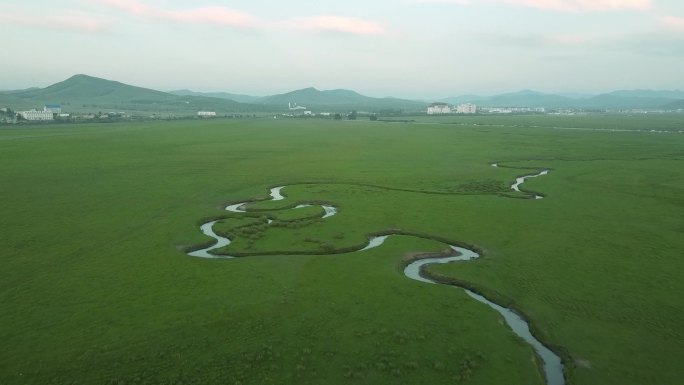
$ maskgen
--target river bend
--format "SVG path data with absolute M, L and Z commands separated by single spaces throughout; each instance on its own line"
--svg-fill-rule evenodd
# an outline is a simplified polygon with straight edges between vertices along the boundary
M 463 289 L 468 296 L 490 307 L 499 313 L 513 332 L 531 346 L 541 361 L 543 374 L 547 385 L 565 385 L 562 360 L 559 356 L 544 345 L 532 335 L 528 323 L 514 311 L 502 306 L 467 288 L 454 285 L 445 285 Z M 404 268 L 404 275 L 411 279 L 429 284 L 442 284 L 428 277 L 424 271 L 428 265 L 470 261 L 479 258 L 479 254 L 472 250 L 454 245 L 448 245 L 454 255 L 446 256 L 438 256 L 422 258 L 409 263 Z M 213 230 L 213 225 L 219 220 L 213 220 L 200 225 L 201 232 L 217 241 L 209 247 L 189 252 L 189 256 L 214 259 L 227 259 L 234 258 L 233 256 L 212 254 L 211 251 L 221 248 L 230 244 L 230 239 L 217 234 Z M 379 247 L 392 235 L 370 236 L 366 245 L 353 252 L 360 252 Z M 528 178 L 538 177 L 547 174 L 549 170 L 544 170 L 539 173 L 518 177 L 510 189 L 520 191 L 519 187 Z M 250 202 L 241 202 L 224 207 L 227 211 L 238 213 L 246 213 Z M 286 186 L 280 186 L 271 189 L 270 194 L 271 200 L 277 201 L 285 199 L 281 192 Z M 327 218 L 337 214 L 337 209 L 330 205 L 320 205 L 325 210 L 321 218 Z M 293 209 L 313 206 L 310 204 L 300 204 Z M 541 195 L 535 195 L 535 199 L 543 199 Z M 493 163 L 492 167 L 498 167 L 498 163 Z

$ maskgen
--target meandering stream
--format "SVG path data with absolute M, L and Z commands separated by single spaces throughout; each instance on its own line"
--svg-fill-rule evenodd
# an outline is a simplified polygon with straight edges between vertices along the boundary
M 230 256 L 210 254 L 210 251 L 221 248 L 230 244 L 231 240 L 227 238 L 220 236 L 213 231 L 213 225 L 219 221 L 217 220 L 205 223 L 200 226 L 202 233 L 216 240 L 216 243 L 206 248 L 198 250 L 188 253 L 189 256 L 204 258 L 234 258 Z
M 526 175 L 518 177 L 515 182 L 511 185 L 511 189 L 517 192 L 521 192 L 520 187 L 525 181 L 526 179 L 539 177 L 540 176 L 547 175 L 549 172 L 549 170 L 543 170 L 538 173 Z M 543 199 L 544 197 L 538 194 L 534 194 L 534 199 Z M 491 166 L 497 168 L 499 167 L 499 163 L 492 163 Z
M 528 323 L 514 311 L 499 305 L 483 296 L 463 287 L 452 285 L 446 285 L 452 287 L 458 287 L 464 290 L 472 298 L 490 307 L 499 313 L 514 333 L 530 345 L 541 360 L 544 377 L 547 385 L 565 385 L 565 379 L 563 375 L 563 365 L 560 357 L 544 345 L 532 335 Z M 405 276 L 414 280 L 430 284 L 442 284 L 425 275 L 424 270 L 428 265 L 470 261 L 479 258 L 479 254 L 472 250 L 453 245 L 448 246 L 457 255 L 421 258 L 406 265 L 404 269 Z M 219 220 L 214 220 L 201 225 L 200 230 L 206 235 L 216 240 L 214 244 L 208 247 L 188 253 L 189 256 L 216 259 L 220 258 L 227 259 L 234 258 L 233 256 L 212 254 L 211 251 L 221 248 L 230 244 L 231 240 L 215 233 L 212 226 Z M 371 236 L 366 245 L 353 252 L 360 252 L 381 246 L 391 235 Z M 516 191 L 520 191 L 519 187 L 528 178 L 537 177 L 548 174 L 548 169 L 536 174 L 518 177 L 511 188 Z M 249 201 L 228 205 L 225 210 L 236 213 L 246 213 Z M 270 189 L 271 200 L 277 201 L 285 199 L 281 191 L 286 186 L 281 186 Z M 337 210 L 334 206 L 326 205 L 320 205 L 325 210 L 321 218 L 327 218 L 337 214 Z M 300 204 L 293 209 L 313 206 L 310 204 Z M 535 195 L 536 200 L 543 196 Z M 495 162 L 492 167 L 499 167 Z

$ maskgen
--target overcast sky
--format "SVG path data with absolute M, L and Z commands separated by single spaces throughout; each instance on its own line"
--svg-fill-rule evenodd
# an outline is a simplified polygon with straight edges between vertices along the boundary
M 286 1 L 264 0 L 237 1 L 203 0 L 2 0 L 0 7 L 0 34 L 3 38 L 0 65 L 0 90 L 50 85 L 78 73 L 82 73 L 160 90 L 187 88 L 198 91 L 222 91 L 260 95 L 280 93 L 311 86 L 321 89 L 349 88 L 370 96 L 393 96 L 417 98 L 434 98 L 469 94 L 490 94 L 528 89 L 550 92 L 594 93 L 619 89 L 684 89 L 684 0 L 348 0 Z

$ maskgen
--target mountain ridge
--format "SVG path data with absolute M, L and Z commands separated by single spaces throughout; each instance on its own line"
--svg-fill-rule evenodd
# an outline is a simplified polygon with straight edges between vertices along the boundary
M 521 91 L 490 96 L 483 96 L 471 95 L 446 98 L 439 100 L 456 104 L 463 103 L 473 103 L 483 107 L 541 107 L 553 109 L 613 110 L 640 109 L 672 109 L 669 107 L 684 98 L 684 92 L 677 90 L 621 90 L 595 95 L 580 97 L 572 97 L 555 94 L 549 94 L 531 90 L 523 90 Z
M 314 87 L 308 87 L 284 93 L 266 96 L 255 96 L 222 92 L 198 92 L 187 90 L 165 92 L 83 74 L 78 74 L 44 88 L 30 88 L 19 90 L 0 91 L 0 107 L 10 107 L 16 109 L 38 108 L 44 104 L 59 103 L 74 111 L 90 111 L 94 109 L 132 111 L 152 111 L 192 113 L 201 110 L 209 110 L 224 113 L 266 111 L 286 111 L 291 103 L 304 107 L 335 112 L 358 110 L 373 112 L 391 111 L 396 112 L 401 111 L 414 112 L 423 111 L 430 101 L 419 101 L 390 97 L 378 98 L 366 96 L 349 89 L 320 90 Z M 430 100 L 455 104 L 470 102 L 482 107 L 543 107 L 549 109 L 622 110 L 631 109 L 680 109 L 684 100 L 684 90 L 618 90 L 591 96 L 573 97 L 525 89 L 520 91 L 488 96 L 468 95 Z
M 428 105 L 424 102 L 393 98 L 376 98 L 363 95 L 355 91 L 346 89 L 320 90 L 313 87 L 308 87 L 284 93 L 264 97 L 254 102 L 264 105 L 288 105 L 292 103 L 309 108 L 327 108 L 338 111 L 347 110 L 369 110 L 376 111 L 386 109 L 422 110 Z
M 168 93 L 179 96 L 196 96 L 211 97 L 230 100 L 235 101 L 241 103 L 250 103 L 255 101 L 261 98 L 260 96 L 254 96 L 243 94 L 238 94 L 226 92 L 198 92 L 187 89 L 183 89 L 177 90 L 168 91 Z
M 77 74 L 67 79 L 53 84 L 44 88 L 35 88 L 7 93 L 0 93 L 0 102 L 6 103 L 19 100 L 22 107 L 31 104 L 36 108 L 46 104 L 57 103 L 73 112 L 100 110 L 113 111 L 139 111 L 173 113 L 193 113 L 199 110 L 216 110 L 224 113 L 251 110 L 256 108 L 229 100 L 199 96 L 179 96 L 151 89 L 130 85 L 116 81 L 104 79 L 83 74 Z

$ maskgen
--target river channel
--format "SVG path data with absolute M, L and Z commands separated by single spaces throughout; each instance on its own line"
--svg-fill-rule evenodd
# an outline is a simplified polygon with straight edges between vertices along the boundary
M 543 374 L 547 385 L 565 385 L 565 379 L 563 373 L 563 366 L 561 358 L 532 335 L 529 325 L 526 320 L 513 310 L 502 306 L 467 288 L 449 284 L 443 284 L 432 279 L 425 273 L 425 269 L 428 265 L 470 261 L 479 258 L 479 254 L 472 250 L 454 245 L 447 245 L 453 251 L 452 255 L 421 258 L 407 264 L 404 269 L 404 275 L 411 279 L 429 284 L 439 284 L 451 287 L 463 289 L 467 295 L 497 311 L 503 318 L 513 332 L 531 346 L 541 361 Z M 213 231 L 213 226 L 218 220 L 203 223 L 200 228 L 203 234 L 216 240 L 214 244 L 208 247 L 187 253 L 189 256 L 214 259 L 230 259 L 234 256 L 213 254 L 210 252 L 231 244 L 230 239 L 217 234 Z M 361 252 L 381 246 L 391 235 L 371 236 L 366 245 L 353 252 Z M 510 189 L 520 192 L 520 185 L 524 183 L 526 179 L 546 175 L 549 170 L 544 170 L 539 173 L 518 177 Z M 246 213 L 250 202 L 241 202 L 224 207 L 227 211 L 238 213 Z M 270 193 L 271 200 L 277 201 L 286 199 L 281 193 L 285 186 L 271 188 Z M 324 210 L 323 218 L 328 218 L 337 214 L 337 209 L 330 205 L 320 205 Z M 311 204 L 300 204 L 293 209 L 312 206 Z M 543 199 L 541 195 L 535 195 L 535 199 Z M 492 167 L 499 167 L 495 162 Z

